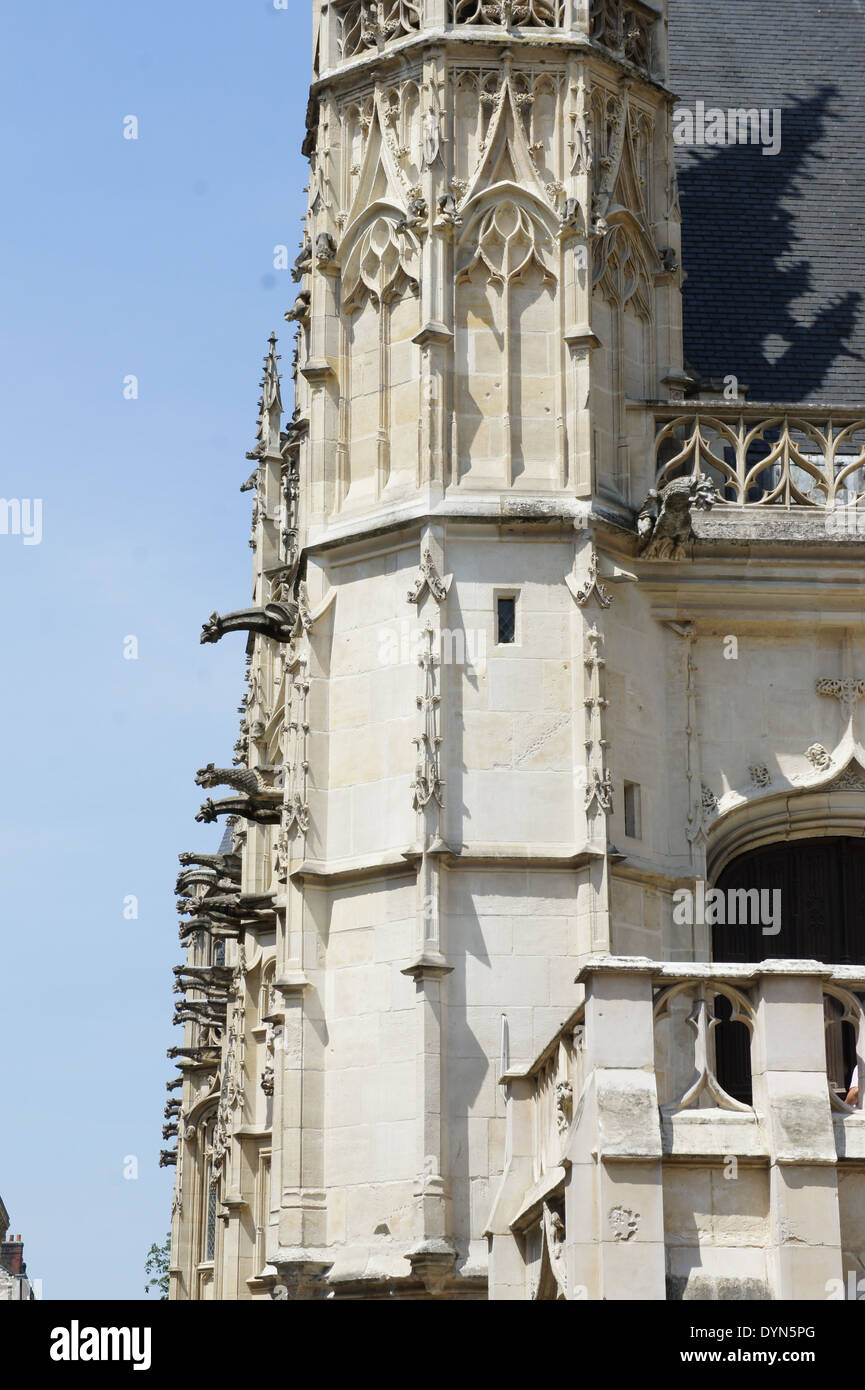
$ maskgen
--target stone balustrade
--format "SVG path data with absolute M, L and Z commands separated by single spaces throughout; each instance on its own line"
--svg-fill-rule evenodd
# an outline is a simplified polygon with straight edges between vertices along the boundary
M 684 1296 L 821 1298 L 848 1267 L 839 1202 L 839 1179 L 865 1180 L 865 1114 L 844 1100 L 852 1066 L 865 1053 L 865 969 L 801 960 L 749 964 L 653 962 L 645 958 L 590 957 L 577 976 L 586 998 L 533 1064 L 503 1075 L 507 1114 L 506 1165 L 490 1218 L 491 1281 L 504 1297 L 534 1297 L 665 1298 L 710 1276 L 716 1236 L 722 1248 L 716 1264 L 724 1270 L 724 1248 L 745 1238 L 755 1275 L 746 1291 L 697 1293 Z M 692 1209 L 694 1174 L 714 1174 L 724 1210 L 697 1233 L 676 1230 L 677 1187 L 690 1184 L 680 1210 Z M 680 1266 L 697 1249 L 700 1272 Z M 738 1043 L 730 1043 L 732 1029 L 741 1029 Z M 855 1188 L 857 1211 L 865 1193 Z M 735 1078 L 734 1095 L 723 1067 Z M 729 1041 L 717 1045 L 723 1028 Z
M 707 477 L 716 487 L 716 502 L 744 506 L 801 506 L 834 508 L 855 506 L 865 495 L 865 420 L 860 412 L 826 407 L 816 408 L 707 403 L 705 407 L 686 409 L 679 405 L 656 411 L 655 466 L 657 488 L 685 476 Z

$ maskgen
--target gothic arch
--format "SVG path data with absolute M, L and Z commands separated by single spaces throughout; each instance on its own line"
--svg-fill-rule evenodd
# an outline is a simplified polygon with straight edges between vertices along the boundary
M 457 244 L 458 278 L 466 271 L 471 255 L 471 247 L 476 247 L 490 214 L 509 204 L 524 218 L 531 222 L 534 232 L 534 253 L 542 263 L 546 274 L 554 279 L 558 278 L 554 271 L 557 225 L 553 212 L 546 202 L 530 190 L 510 181 L 502 181 L 477 192 L 463 210 L 463 227 Z
M 416 238 L 405 224 L 405 214 L 393 204 L 381 201 L 372 205 L 348 230 L 340 245 L 339 258 L 342 265 L 342 309 L 350 314 L 358 307 L 366 290 L 377 305 L 388 298 L 396 297 L 407 287 L 414 293 L 418 289 L 420 248 Z
M 707 878 L 714 883 L 730 863 L 744 852 L 782 841 L 818 838 L 865 838 L 865 768 L 854 758 L 841 770 L 836 766 L 819 778 L 810 779 L 810 785 L 798 788 L 791 785 L 774 792 L 740 801 L 718 817 L 707 830 Z
M 421 248 L 402 211 L 391 202 L 379 199 L 351 224 L 341 245 L 341 380 L 340 471 L 337 506 L 371 506 L 386 488 L 407 490 L 416 484 L 418 449 L 417 422 L 420 414 L 418 349 L 414 341 L 420 326 L 419 285 Z
M 456 477 L 466 476 L 484 486 L 511 486 L 520 479 L 534 486 L 556 486 L 562 471 L 561 335 L 556 294 L 559 266 L 552 210 L 539 197 L 506 179 L 480 190 L 466 205 L 463 230 L 456 248 L 455 305 Z

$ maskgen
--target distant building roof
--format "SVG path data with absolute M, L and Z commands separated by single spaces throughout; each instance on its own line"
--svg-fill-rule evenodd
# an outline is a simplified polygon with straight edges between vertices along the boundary
M 753 400 L 820 401 L 855 404 L 865 401 L 865 105 L 862 94 L 865 15 L 864 0 L 786 0 L 782 5 L 753 0 L 714 5 L 707 0 L 669 0 L 671 83 L 681 105 L 694 110 L 699 99 L 708 107 L 781 109 L 781 149 L 775 156 L 763 156 L 760 146 L 735 144 L 719 148 L 677 148 L 683 231 L 685 357 L 705 377 L 737 376 Z
M 231 854 L 233 845 L 233 835 L 237 817 L 229 817 L 225 823 L 224 829 L 217 853 L 222 854 Z

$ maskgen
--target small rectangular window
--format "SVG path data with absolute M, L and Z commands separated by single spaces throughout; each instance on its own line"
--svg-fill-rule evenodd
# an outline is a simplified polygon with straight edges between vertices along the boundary
M 496 640 L 498 644 L 514 644 L 516 639 L 516 600 L 514 596 L 505 597 L 499 596 L 497 600 L 497 631 Z
M 639 784 L 625 781 L 624 786 L 624 809 L 625 831 L 626 838 L 640 839 L 642 834 L 641 823 L 641 790 Z

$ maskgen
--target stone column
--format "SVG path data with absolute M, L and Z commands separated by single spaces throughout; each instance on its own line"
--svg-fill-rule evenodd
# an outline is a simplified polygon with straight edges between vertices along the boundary
M 837 1182 L 837 1159 L 827 1081 L 822 982 L 832 974 L 816 962 L 766 961 L 760 971 L 753 1081 L 754 1105 L 766 1125 L 770 1154 L 770 1215 L 772 1238 L 769 1266 L 774 1298 L 786 1300 L 826 1299 L 828 1280 L 843 1278 Z
M 566 1186 L 566 1257 L 568 1299 L 662 1300 L 666 1297 L 661 1133 L 654 1065 L 652 963 L 635 958 L 597 958 L 580 972 L 578 980 L 586 985 L 585 1029 L 588 1073 L 591 1078 L 581 1123 L 578 1119 L 569 1144 L 570 1173 Z
M 534 1124 L 534 1082 L 532 1078 L 506 1074 L 500 1080 L 505 1085 L 506 1108 L 506 1125 L 504 1169 L 500 1187 L 490 1216 L 486 1233 L 489 1242 L 488 1297 L 490 1301 L 523 1301 L 526 1297 L 526 1268 L 524 1254 L 510 1227 L 531 1184 L 535 1145 Z

